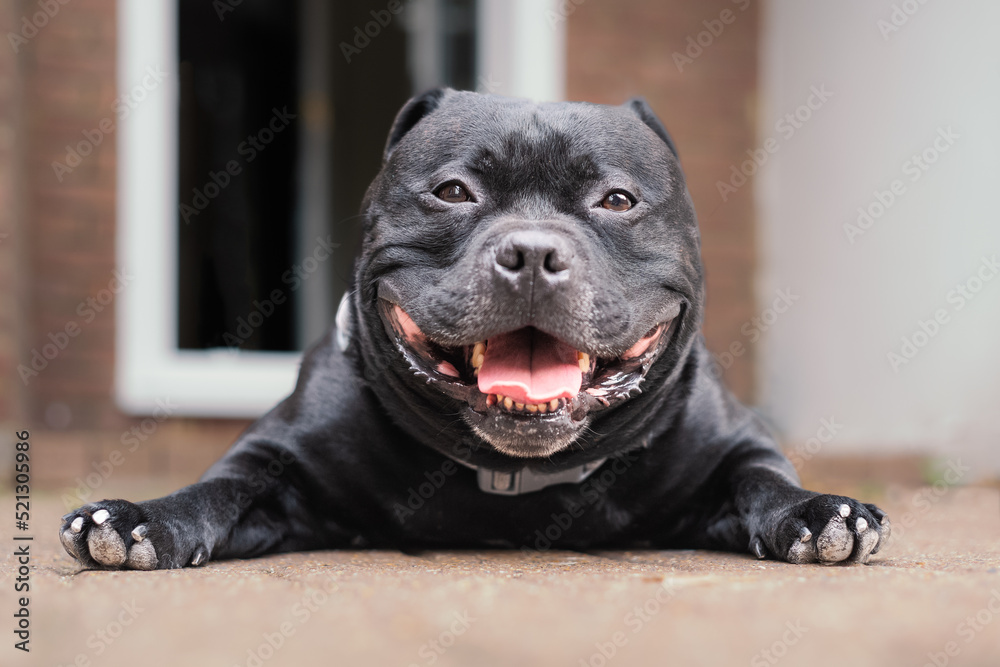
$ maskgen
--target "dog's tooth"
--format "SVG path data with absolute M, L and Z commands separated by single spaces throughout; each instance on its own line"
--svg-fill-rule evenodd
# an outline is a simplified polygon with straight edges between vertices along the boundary
M 508 396 L 509 397 L 504 397 L 503 402 L 504 407 L 508 410 L 512 409 L 514 403 L 512 399 Z
M 549 403 L 549 408 L 552 412 L 553 411 L 557 410 L 559 406 L 559 399 L 552 399 Z
M 546 403 L 541 403 L 536 405 L 537 409 L 540 413 L 547 413 L 548 411 L 548 404 Z
M 535 414 L 538 410 L 538 405 L 536 404 L 526 404 L 526 409 L 530 412 Z
M 515 403 L 516 410 L 523 411 L 525 407 L 525 403 Z
M 589 354 L 580 352 L 578 352 L 578 361 L 581 372 L 585 373 L 589 371 L 590 367 L 590 359 Z
M 496 404 L 498 399 L 496 395 L 494 394 L 488 394 L 486 400 L 487 406 L 492 406 Z

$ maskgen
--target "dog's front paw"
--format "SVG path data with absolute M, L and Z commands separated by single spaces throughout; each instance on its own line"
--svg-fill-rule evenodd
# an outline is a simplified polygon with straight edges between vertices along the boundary
M 887 514 L 875 505 L 861 503 L 848 497 L 829 495 L 816 495 L 775 513 L 775 524 L 773 530 L 751 538 L 751 549 L 759 559 L 766 557 L 768 551 L 791 563 L 865 563 L 887 543 L 892 528 Z
M 194 549 L 190 559 L 184 559 L 177 564 L 173 554 L 175 541 L 169 531 L 157 522 L 145 516 L 140 506 L 124 500 L 106 500 L 96 503 L 88 504 L 64 516 L 59 538 L 68 554 L 87 567 L 105 569 L 123 569 L 154 570 L 181 566 L 186 562 L 196 566 L 207 561 L 208 551 L 201 547 Z

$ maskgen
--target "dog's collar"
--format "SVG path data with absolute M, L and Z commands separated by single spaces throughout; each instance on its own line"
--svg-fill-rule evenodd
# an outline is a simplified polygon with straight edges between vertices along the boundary
M 459 458 L 446 455 L 452 460 L 476 472 L 478 484 L 481 491 L 491 494 L 513 496 L 525 494 L 541 490 L 552 485 L 569 483 L 578 484 L 584 481 L 606 461 L 606 457 L 568 469 L 553 473 L 542 473 L 526 468 L 513 472 L 503 472 L 474 465 Z M 336 314 L 336 343 L 341 351 L 346 351 L 350 343 L 350 292 L 343 295 Z
M 502 472 L 475 465 L 456 457 L 445 454 L 449 458 L 466 467 L 476 471 L 478 484 L 481 491 L 490 494 L 512 496 L 521 495 L 541 490 L 552 485 L 569 483 L 578 484 L 584 481 L 606 461 L 607 457 L 554 473 L 540 473 L 527 468 L 512 472 Z

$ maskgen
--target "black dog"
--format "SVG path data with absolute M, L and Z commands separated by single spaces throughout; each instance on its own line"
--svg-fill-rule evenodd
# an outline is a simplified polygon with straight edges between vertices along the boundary
M 751 552 L 793 562 L 866 562 L 889 534 L 885 512 L 849 498 L 807 492 L 760 422 L 718 383 L 699 332 L 704 298 L 698 227 L 673 143 L 661 123 L 641 99 L 618 108 L 578 103 L 544 104 L 440 89 L 415 98 L 401 110 L 388 138 L 383 167 L 364 199 L 365 239 L 350 295 L 342 302 L 335 329 L 306 354 L 294 394 L 248 429 L 199 482 L 161 499 L 137 503 L 114 499 L 87 505 L 66 516 L 59 534 L 67 551 L 87 567 L 152 569 L 200 565 L 209 560 L 297 550 L 346 547 L 409 548 L 708 548 Z

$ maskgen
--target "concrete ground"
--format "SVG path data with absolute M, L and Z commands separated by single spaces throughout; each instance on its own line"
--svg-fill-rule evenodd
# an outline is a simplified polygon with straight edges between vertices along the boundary
M 879 502 L 894 517 L 894 541 L 867 566 L 796 566 L 731 554 L 689 551 L 650 551 L 581 553 L 435 552 L 414 556 L 382 551 L 320 552 L 208 564 L 205 568 L 160 572 L 81 572 L 57 543 L 56 528 L 64 509 L 57 494 L 34 494 L 31 533 L 30 654 L 13 649 L 16 563 L 9 555 L 2 562 L 0 665 L 102 665 L 157 666 L 454 665 L 493 666 L 715 665 L 988 666 L 1000 665 L 1000 492 L 993 486 L 929 489 L 904 485 L 872 490 L 833 480 L 824 489 Z M 150 497 L 162 491 L 148 486 L 144 490 L 107 488 L 107 496 Z M 0 537 L 5 553 L 14 551 L 11 521 L 1 522 Z M 0 495 L 0 507 L 13 509 L 13 497 Z

